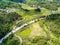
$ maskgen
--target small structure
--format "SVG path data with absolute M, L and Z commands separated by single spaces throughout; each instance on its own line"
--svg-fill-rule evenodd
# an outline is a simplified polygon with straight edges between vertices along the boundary
M 10 13 L 10 10 L 6 10 L 6 13 Z
M 53 14 L 57 12 L 57 10 L 53 10 L 51 11 Z
M 53 2 L 53 0 L 48 0 L 49 2 Z
M 15 8 L 11 9 L 15 12 L 16 12 L 16 9 Z

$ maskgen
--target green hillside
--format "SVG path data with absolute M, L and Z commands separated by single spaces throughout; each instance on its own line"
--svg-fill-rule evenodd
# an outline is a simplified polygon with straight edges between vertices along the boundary
M 60 0 L 1 0 L 0 3 L 0 45 L 60 45 Z

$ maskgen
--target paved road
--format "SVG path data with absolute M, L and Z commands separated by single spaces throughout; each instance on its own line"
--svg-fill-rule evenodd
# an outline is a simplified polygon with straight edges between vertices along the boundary
M 19 27 L 18 27 L 14 29 L 6 35 L 1 39 L 0 40 L 0 45 L 3 41 L 4 40 L 9 37 L 12 33 L 14 33 L 19 30 L 25 27 L 26 26 L 27 26 L 35 22 L 45 19 L 46 18 L 41 18 L 32 20 L 31 21 L 24 24 Z

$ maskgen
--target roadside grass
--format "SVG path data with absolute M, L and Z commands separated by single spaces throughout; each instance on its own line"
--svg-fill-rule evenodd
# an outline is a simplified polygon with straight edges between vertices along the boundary
M 28 38 L 29 34 L 30 36 L 31 30 L 28 29 L 23 31 L 20 33 L 20 36 L 23 38 Z
M 21 37 L 23 38 L 21 39 L 27 39 L 29 36 L 32 30 L 30 28 L 31 25 L 30 25 L 26 27 L 25 27 L 22 29 L 16 32 L 15 34 Z

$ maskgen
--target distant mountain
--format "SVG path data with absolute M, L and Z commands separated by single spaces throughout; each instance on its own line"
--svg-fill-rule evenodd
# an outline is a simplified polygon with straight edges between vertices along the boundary
M 15 2 L 17 4 L 19 3 L 17 2 L 22 3 L 27 4 L 27 5 L 36 7 L 37 6 L 43 7 L 51 10 L 53 9 L 54 10 L 58 7 L 60 7 L 60 0 L 1 0 L 6 2 L 9 1 L 11 1 L 7 3 L 11 4 L 11 2 Z M 2 4 L 6 6 L 5 7 L 7 6 L 4 4 Z M 1 1 L 0 0 L 0 2 L 1 2 Z M 10 5 L 9 4 L 9 6 L 10 6 Z
M 12 1 L 17 2 L 21 2 L 21 3 L 25 0 L 9 0 Z
M 60 2 L 60 0 L 3 0 L 5 1 L 9 1 L 18 2 L 25 3 L 23 2 L 28 3 L 26 2 L 30 3 L 33 2 L 31 3 L 38 2 L 36 3 L 43 2 L 48 2 L 46 1 L 50 2 L 48 1 L 53 2 L 58 2 L 56 3 Z

